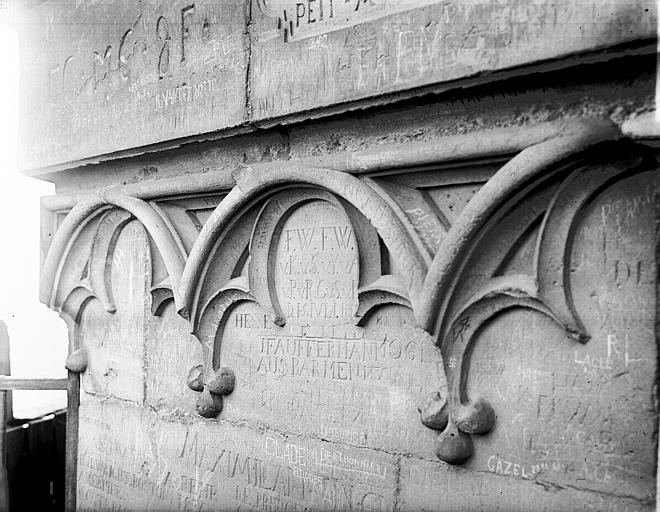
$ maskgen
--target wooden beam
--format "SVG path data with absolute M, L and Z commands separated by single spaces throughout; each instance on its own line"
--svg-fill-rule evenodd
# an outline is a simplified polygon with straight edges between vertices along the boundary
M 0 376 L 0 391 L 15 390 L 67 390 L 67 379 L 65 378 L 58 379 L 52 378 L 21 378 L 5 376 Z

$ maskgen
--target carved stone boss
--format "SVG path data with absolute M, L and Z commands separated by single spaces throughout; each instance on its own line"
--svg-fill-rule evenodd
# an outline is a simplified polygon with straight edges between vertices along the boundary
M 198 392 L 197 410 L 202 417 L 213 418 L 222 412 L 224 397 L 249 376 L 236 374 L 220 360 L 224 326 L 231 308 L 244 301 L 257 303 L 273 324 L 280 327 L 288 321 L 276 289 L 274 259 L 285 221 L 303 205 L 327 205 L 351 227 L 357 248 L 357 303 L 351 320 L 359 326 L 370 313 L 385 304 L 396 304 L 412 309 L 418 324 L 434 337 L 444 363 L 447 386 L 429 384 L 429 397 L 419 408 L 423 424 L 438 432 L 434 449 L 439 459 L 451 464 L 463 464 L 473 453 L 472 436 L 489 434 L 495 424 L 497 412 L 483 397 L 467 395 L 467 382 L 476 334 L 485 323 L 502 312 L 515 308 L 531 309 L 553 318 L 577 344 L 590 340 L 572 300 L 568 263 L 575 224 L 585 206 L 609 184 L 652 167 L 641 148 L 625 141 L 615 143 L 616 154 L 606 153 L 612 161 L 592 163 L 585 155 L 592 146 L 622 138 L 617 128 L 608 123 L 596 120 L 495 131 L 474 136 L 476 144 L 453 145 L 449 142 L 400 145 L 320 160 L 265 164 L 240 170 L 234 177 L 237 185 L 221 200 L 212 183 L 205 184 L 218 205 L 204 223 L 195 218 L 195 204 L 157 199 L 159 186 L 171 191 L 172 184 L 132 187 L 133 197 L 120 190 L 107 191 L 74 206 L 58 228 L 45 260 L 40 299 L 67 319 L 75 341 L 71 350 L 81 352 L 81 341 L 76 334 L 81 313 L 91 299 L 99 300 L 110 315 L 115 311 L 108 267 L 119 232 L 131 220 L 138 219 L 150 236 L 152 255 L 151 293 L 153 314 L 158 315 L 171 299 L 202 345 L 203 360 L 187 376 L 188 387 Z M 413 188 L 389 187 L 366 175 L 370 171 L 497 153 L 517 147 L 518 152 L 476 193 L 451 226 L 432 212 Z M 511 246 L 535 224 L 539 225 L 533 272 L 499 275 Z M 493 256 L 473 267 L 474 256 L 488 245 Z M 419 210 L 436 220 L 420 229 Z M 396 272 L 392 272 L 385 259 L 395 262 Z M 501 226 L 518 226 L 505 232 Z

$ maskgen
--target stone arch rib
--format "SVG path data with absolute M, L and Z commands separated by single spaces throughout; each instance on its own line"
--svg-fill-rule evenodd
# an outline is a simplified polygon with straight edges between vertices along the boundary
M 145 201 L 113 191 L 101 191 L 96 198 L 77 205 L 69 212 L 57 231 L 50 246 L 44 263 L 40 285 L 40 301 L 52 309 L 59 309 L 63 304 L 57 304 L 57 292 L 67 258 L 85 226 L 108 207 L 115 207 L 129 212 L 143 225 L 160 253 L 168 273 L 176 304 L 180 301 L 178 284 L 185 265 L 186 255 L 176 234 L 151 205 Z
M 503 204 L 518 192 L 531 185 L 545 173 L 549 173 L 561 162 L 601 142 L 616 140 L 621 137 L 621 133 L 615 125 L 609 121 L 596 119 L 567 124 L 565 132 L 524 149 L 506 164 L 481 188 L 462 212 L 445 237 L 443 245 L 431 263 L 418 299 L 418 306 L 415 310 L 418 324 L 428 332 L 437 334 L 443 330 L 445 313 L 456 283 L 456 276 L 460 274 L 465 258 L 475 238 L 482 228 L 497 212 Z
M 405 285 L 414 308 L 430 260 L 423 251 L 408 236 L 403 222 L 379 195 L 360 179 L 343 172 L 326 169 L 316 169 L 312 171 L 299 165 L 292 164 L 285 169 L 280 168 L 271 170 L 244 168 L 235 175 L 237 185 L 217 207 L 203 228 L 191 252 L 180 283 L 181 301 L 180 314 L 194 323 L 197 316 L 198 299 L 207 269 L 207 264 L 219 238 L 231 225 L 244 209 L 260 199 L 264 194 L 272 192 L 283 186 L 306 185 L 319 187 L 346 201 L 359 210 L 374 227 L 394 257 L 403 263 Z

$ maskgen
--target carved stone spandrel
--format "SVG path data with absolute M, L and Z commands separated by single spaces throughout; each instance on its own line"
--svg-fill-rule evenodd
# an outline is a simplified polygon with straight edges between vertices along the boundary
M 301 198 L 314 198 L 332 203 L 345 212 L 353 224 L 365 226 L 357 231 L 356 240 L 368 233 L 368 239 L 362 240 L 360 258 L 368 258 L 372 264 L 360 263 L 364 279 L 360 281 L 360 286 L 371 286 L 379 275 L 390 274 L 387 270 L 372 263 L 381 261 L 381 251 L 377 250 L 375 231 L 390 255 L 390 261 L 395 261 L 399 272 L 396 293 L 402 302 L 414 304 L 425 273 L 429 257 L 409 234 L 409 227 L 406 220 L 398 217 L 388 204 L 366 183 L 344 173 L 319 168 L 313 172 L 302 166 L 293 164 L 285 168 L 255 169 L 247 167 L 234 174 L 238 184 L 215 210 L 202 230 L 192 250 L 181 281 L 182 296 L 180 313 L 191 320 L 196 331 L 205 307 L 212 301 L 211 297 L 227 284 L 227 279 L 235 277 L 232 271 L 241 252 L 231 258 L 229 268 L 222 257 L 217 263 L 222 269 L 222 279 L 210 287 L 207 259 L 219 257 L 218 242 L 226 237 L 234 237 L 251 233 L 250 219 L 239 229 L 234 229 L 233 223 L 237 215 L 254 213 L 247 210 L 247 206 L 258 200 L 267 198 L 270 190 L 303 186 L 309 190 L 304 193 L 298 192 Z M 263 276 L 258 277 L 255 272 L 264 273 L 263 269 L 255 269 L 248 284 L 265 283 Z M 265 208 L 273 208 L 273 216 L 281 209 L 276 199 L 271 199 Z M 229 251 L 243 251 L 235 244 L 227 244 Z M 288 198 L 291 208 L 299 203 Z M 257 295 L 264 289 L 257 286 Z
M 440 460 L 474 471 L 483 471 L 551 486 L 607 494 L 614 487 L 639 504 L 632 509 L 644 509 L 655 497 L 655 452 L 658 416 L 654 393 L 657 365 L 655 335 L 656 265 L 655 260 L 660 186 L 654 164 L 640 155 L 625 154 L 629 147 L 612 148 L 619 160 L 602 154 L 559 175 L 545 184 L 544 190 L 531 190 L 539 205 L 519 200 L 512 211 L 521 214 L 522 223 L 513 224 L 507 214 L 483 227 L 485 231 L 465 268 L 466 281 L 458 278 L 458 286 L 473 286 L 473 297 L 454 310 L 449 332 L 441 338 L 449 387 L 448 425 L 444 427 L 442 397 L 433 395 L 422 412 L 422 422 L 441 431 L 435 446 Z M 576 499 L 567 492 L 562 499 L 570 509 Z M 489 254 L 488 236 L 496 237 Z M 535 220 L 545 208 L 542 223 Z M 456 293 L 452 300 L 467 294 Z

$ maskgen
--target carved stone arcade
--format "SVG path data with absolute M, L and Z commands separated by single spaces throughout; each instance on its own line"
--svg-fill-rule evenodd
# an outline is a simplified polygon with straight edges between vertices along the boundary
M 496 0 L 140 0 L 50 0 L 16 3 L 21 53 L 21 165 L 28 173 L 55 182 L 57 194 L 42 201 L 42 302 L 60 313 L 69 326 L 67 457 L 67 510 L 415 511 L 420 510 L 651 511 L 655 508 L 658 434 L 657 259 L 659 211 L 658 130 L 653 118 L 657 60 L 657 6 L 648 0 Z
M 649 500 L 654 484 L 657 412 L 652 393 L 657 372 L 654 327 L 655 259 L 660 184 L 653 150 L 624 138 L 614 124 L 589 120 L 492 131 L 468 135 L 480 145 L 452 146 L 451 138 L 390 146 L 325 158 L 246 165 L 234 174 L 235 186 L 194 191 L 165 182 L 150 188 L 131 185 L 102 191 L 75 204 L 59 197 L 43 204 L 57 227 L 44 264 L 41 299 L 70 322 L 75 352 L 90 358 L 82 388 L 104 400 L 87 399 L 86 423 L 96 415 L 125 414 L 112 398 L 150 405 L 161 416 L 190 425 L 184 436 L 163 425 L 158 438 L 135 431 L 136 461 L 148 459 L 150 467 L 140 474 L 148 490 L 132 491 L 140 504 L 168 501 L 168 479 L 185 470 L 171 464 L 191 464 L 206 475 L 196 483 L 194 504 L 227 499 L 246 502 L 248 490 L 229 490 L 237 465 L 219 480 L 213 478 L 225 449 L 248 453 L 254 462 L 276 456 L 290 464 L 303 490 L 288 488 L 279 498 L 303 506 L 339 506 L 339 495 L 328 498 L 327 477 L 351 488 L 350 507 L 385 509 L 397 501 L 402 508 L 458 501 L 436 497 L 444 486 L 483 486 L 488 473 L 513 476 L 516 493 L 525 493 L 527 480 L 561 489 L 585 481 L 564 494 L 538 498 L 545 509 L 585 499 L 593 507 L 615 481 L 626 497 L 616 502 L 636 506 Z M 149 366 L 159 369 L 163 359 L 141 359 L 160 342 L 148 341 L 106 352 L 120 329 L 162 329 L 161 314 L 172 324 L 181 355 L 167 389 L 150 396 Z M 102 470 L 83 451 L 101 438 L 94 434 L 80 441 L 81 489 L 95 487 L 87 473 Z M 259 467 L 242 484 L 274 491 L 280 478 Z M 122 305 L 143 310 L 136 319 L 122 311 L 115 293 L 139 284 Z M 98 342 L 90 338 L 87 317 L 110 327 Z M 128 268 L 147 277 L 121 286 L 112 283 Z M 191 398 L 204 422 L 184 419 Z M 140 407 L 138 431 L 157 420 Z M 221 452 L 211 448 L 214 433 L 231 441 Z M 416 491 L 413 475 L 425 473 L 425 491 Z M 107 464 L 124 464 L 111 454 Z M 460 161 L 461 175 L 450 171 Z M 444 463 L 474 472 L 453 470 Z M 462 497 L 468 505 L 478 498 Z

